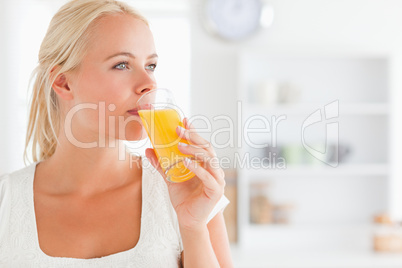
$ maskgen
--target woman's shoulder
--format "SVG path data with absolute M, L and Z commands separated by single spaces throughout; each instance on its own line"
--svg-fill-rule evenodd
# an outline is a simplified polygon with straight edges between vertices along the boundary
M 4 174 L 0 176 L 0 219 L 6 219 L 6 214 L 7 216 L 11 205 L 12 194 L 13 195 L 16 193 L 22 193 L 22 191 L 18 191 L 25 185 L 24 182 L 28 182 L 29 178 L 33 177 L 34 165 L 30 165 L 13 172 Z
M 0 197 L 5 195 L 5 191 L 9 190 L 9 189 L 12 185 L 20 183 L 21 181 L 25 181 L 31 179 L 33 179 L 33 176 L 35 171 L 36 163 L 34 163 L 13 172 L 4 174 L 0 176 Z
M 4 174 L 0 176 L 0 183 L 3 182 L 14 180 L 27 178 L 32 176 L 34 173 L 37 163 L 34 163 L 27 166 L 9 173 Z
M 1 205 L 1 200 L 4 195 L 5 195 L 5 191 L 6 191 L 9 185 L 10 181 L 10 174 L 4 174 L 0 176 L 0 203 Z

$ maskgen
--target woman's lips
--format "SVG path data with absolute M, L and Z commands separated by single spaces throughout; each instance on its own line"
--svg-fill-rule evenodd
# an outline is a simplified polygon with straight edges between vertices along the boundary
M 127 112 L 133 115 L 137 115 L 138 117 L 139 113 L 138 115 L 138 110 L 137 109 L 134 109 L 130 110 Z

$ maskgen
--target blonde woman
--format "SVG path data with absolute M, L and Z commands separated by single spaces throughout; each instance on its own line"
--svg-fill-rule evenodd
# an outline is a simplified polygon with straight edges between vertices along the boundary
M 146 157 L 136 157 L 123 150 L 122 140 L 139 140 L 146 137 L 139 119 L 132 112 L 135 103 L 143 94 L 156 88 L 154 73 L 157 63 L 157 56 L 152 35 L 145 19 L 125 4 L 110 0 L 74 0 L 64 5 L 53 18 L 39 51 L 39 65 L 36 69 L 26 146 L 32 149 L 33 165 L 0 178 L 0 267 L 178 267 L 182 266 L 192 268 L 233 267 L 222 212 L 228 201 L 223 195 L 225 182 L 222 169 L 205 160 L 201 166 L 191 161 L 188 166 L 197 176 L 185 183 L 168 183 L 159 172 L 160 168 L 153 150 L 147 148 Z M 194 130 L 185 119 L 185 129 L 177 129 L 178 133 L 193 145 L 179 148 L 188 154 L 202 154 L 204 159 L 214 159 L 214 150 Z

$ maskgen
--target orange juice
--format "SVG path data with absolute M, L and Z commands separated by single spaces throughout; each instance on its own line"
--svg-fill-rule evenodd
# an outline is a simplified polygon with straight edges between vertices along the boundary
M 180 139 L 176 132 L 177 126 L 183 126 L 177 111 L 173 109 L 164 109 L 156 110 L 153 109 L 149 110 L 139 110 L 138 112 L 152 144 L 155 150 L 156 155 L 163 170 L 164 170 L 168 180 L 174 182 L 182 182 L 191 178 L 196 175 L 185 167 L 183 161 L 185 157 L 193 157 L 190 155 L 186 155 L 180 152 L 178 148 L 178 142 L 188 143 L 186 140 Z

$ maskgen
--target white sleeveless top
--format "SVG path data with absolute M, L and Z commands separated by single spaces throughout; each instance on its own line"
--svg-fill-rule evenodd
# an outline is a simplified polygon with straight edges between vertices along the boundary
M 176 214 L 170 202 L 168 190 L 163 178 L 153 167 L 144 155 L 142 161 L 142 206 L 140 236 L 137 244 L 134 248 L 121 252 L 98 258 L 84 259 L 61 257 L 51 257 L 42 252 L 39 246 L 33 198 L 33 181 L 37 163 L 10 174 L 0 177 L 0 267 L 33 267 L 37 268 L 52 267 L 92 267 L 97 268 L 106 267 L 125 268 L 144 267 L 148 268 L 159 267 L 173 268 L 180 267 L 180 260 L 182 245 Z M 220 210 L 224 209 L 229 202 L 224 195 L 209 216 L 208 220 L 212 219 Z

